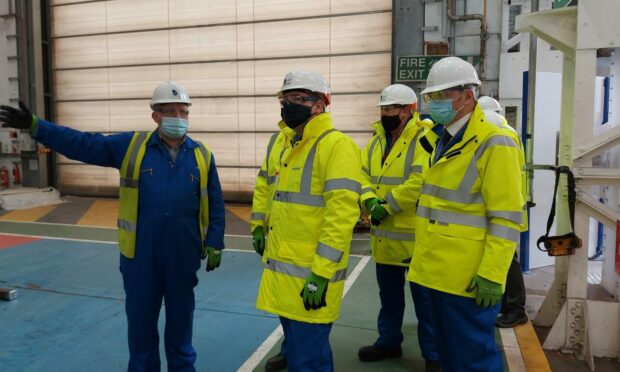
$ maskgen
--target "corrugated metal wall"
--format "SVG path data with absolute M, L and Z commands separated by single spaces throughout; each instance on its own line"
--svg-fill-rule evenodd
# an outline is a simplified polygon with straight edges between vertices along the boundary
M 255 176 L 264 156 L 267 142 L 279 119 L 279 104 L 274 96 L 286 72 L 293 69 L 306 68 L 322 73 L 330 82 L 334 93 L 331 108 L 336 127 L 352 136 L 362 146 L 370 136 L 370 124 L 378 115 L 374 106 L 379 92 L 390 82 L 391 34 L 391 0 L 143 0 L 87 1 L 54 0 L 52 4 L 53 59 L 57 122 L 82 130 L 111 133 L 128 130 L 153 130 L 156 124 L 150 119 L 149 98 L 156 84 L 168 79 L 176 80 L 187 88 L 193 101 L 190 117 L 190 136 L 206 143 L 215 154 L 224 191 L 230 198 L 248 197 L 253 189 Z M 117 170 L 90 166 L 58 156 L 58 182 L 61 190 L 68 193 L 103 195 L 115 193 L 118 185 Z

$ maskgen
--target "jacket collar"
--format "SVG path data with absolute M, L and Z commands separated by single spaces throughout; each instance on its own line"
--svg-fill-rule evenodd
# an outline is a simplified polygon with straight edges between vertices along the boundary
M 157 129 L 155 129 L 150 137 L 148 142 L 147 145 L 150 146 L 156 146 L 161 145 L 159 144 L 165 145 L 161 139 L 159 135 L 159 133 Z M 187 135 L 186 134 L 184 142 L 181 144 L 179 148 L 184 148 L 182 147 L 187 146 L 188 148 L 193 150 L 194 148 L 198 147 L 198 144 Z

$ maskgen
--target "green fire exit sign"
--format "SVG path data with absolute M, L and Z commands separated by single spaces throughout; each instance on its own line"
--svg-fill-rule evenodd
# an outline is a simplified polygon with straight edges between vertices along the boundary
M 443 58 L 448 56 L 423 56 L 405 56 L 397 57 L 397 66 L 396 81 L 403 82 L 420 81 L 424 81 L 427 79 L 430 69 L 434 63 Z M 478 69 L 479 60 L 479 56 L 458 56 L 473 64 L 476 69 Z

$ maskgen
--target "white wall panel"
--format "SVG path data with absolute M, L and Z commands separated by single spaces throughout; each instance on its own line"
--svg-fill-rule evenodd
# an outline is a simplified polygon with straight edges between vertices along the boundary
M 133 67 L 109 68 L 109 80 L 108 85 L 111 99 L 132 98 L 145 98 L 150 97 L 155 87 L 163 81 L 170 79 L 170 66 L 166 65 L 159 65 L 155 66 L 145 66 Z
M 109 99 L 109 84 L 108 69 L 101 69 L 75 70 L 63 70 L 55 72 L 55 90 L 56 100 L 62 101 L 67 100 L 78 100 Z
M 335 17 L 330 19 L 330 47 L 331 51 L 338 53 L 347 53 L 367 51 L 386 50 L 391 50 L 391 25 L 392 13 L 376 13 L 362 15 Z
M 103 34 L 107 31 L 106 12 L 106 6 L 105 2 L 89 3 L 77 4 L 69 6 L 52 7 L 52 21 L 54 25 L 52 32 L 53 37 L 84 34 L 86 30 L 90 33 L 95 34 L 99 33 Z
M 228 25 L 230 26 L 208 27 L 170 30 L 170 50 L 171 62 L 186 62 L 237 59 L 237 25 Z M 169 47 L 166 43 L 165 48 Z
M 116 0 L 105 2 L 107 11 L 107 32 L 115 32 L 165 28 L 169 27 L 168 20 L 168 0 Z
M 125 33 L 108 35 L 108 62 L 109 66 L 122 65 L 149 64 L 170 63 L 169 31 L 165 30 L 163 31 L 157 31 L 133 33 Z
M 314 19 L 276 22 L 262 23 L 258 23 L 254 25 L 254 49 L 256 58 L 295 56 L 325 55 L 330 53 L 330 31 L 329 27 L 330 23 L 330 18 L 318 18 Z
M 320 0 L 313 2 L 298 0 L 126 0 L 73 4 L 69 1 L 56 0 L 53 11 L 54 59 L 57 121 L 74 128 L 91 132 L 114 133 L 129 130 L 151 130 L 155 128 L 148 102 L 155 86 L 167 79 L 176 80 L 188 89 L 193 102 L 190 112 L 190 136 L 206 143 L 214 153 L 225 192 L 241 194 L 251 192 L 271 134 L 279 130 L 280 106 L 275 96 L 289 70 L 305 68 L 322 73 L 330 82 L 333 93 L 331 111 L 336 128 L 348 133 L 362 147 L 370 137 L 372 129 L 370 125 L 380 117 L 375 105 L 378 93 L 390 82 L 391 0 Z M 80 164 L 59 156 L 59 186 L 65 190 L 109 193 L 118 186 L 117 171 Z
M 227 23 L 233 23 L 237 21 L 237 11 L 235 1 L 209 0 L 169 0 L 169 17 L 170 27 L 181 27 Z
M 53 51 L 53 60 L 55 68 L 59 69 L 70 68 L 78 68 L 87 67 L 106 66 L 108 61 L 108 46 L 107 41 L 108 37 L 105 35 L 97 35 L 93 36 L 88 36 L 68 38 L 60 38 L 55 40 Z

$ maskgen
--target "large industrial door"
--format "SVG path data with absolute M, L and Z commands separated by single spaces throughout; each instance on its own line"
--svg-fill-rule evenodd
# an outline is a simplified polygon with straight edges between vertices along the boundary
M 377 118 L 376 102 L 378 93 L 390 82 L 391 38 L 391 0 L 225 0 L 142 0 L 88 1 L 54 0 L 52 4 L 52 27 L 56 121 L 80 130 L 107 134 L 130 130 L 153 130 L 155 125 L 150 118 L 149 98 L 155 86 L 166 79 L 176 80 L 188 89 L 193 101 L 190 117 L 190 136 L 206 143 L 215 154 L 223 189 L 229 198 L 248 198 L 253 189 L 255 176 L 264 156 L 268 140 L 279 119 L 279 104 L 274 97 L 286 72 L 293 69 L 306 68 L 322 73 L 330 82 L 334 93 L 331 108 L 336 127 L 354 138 L 361 145 L 370 137 L 370 123 Z M 115 195 L 118 184 L 117 170 L 85 165 L 58 155 L 58 185 L 66 193 L 98 195 Z

